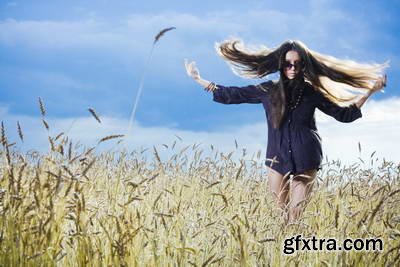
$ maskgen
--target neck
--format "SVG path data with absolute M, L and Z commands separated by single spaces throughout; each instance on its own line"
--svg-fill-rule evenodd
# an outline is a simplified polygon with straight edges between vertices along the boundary
M 287 79 L 286 77 L 281 81 L 283 81 L 283 85 L 285 89 L 289 91 L 289 92 L 297 89 L 302 87 L 304 83 L 304 76 L 300 75 L 298 75 L 293 79 Z

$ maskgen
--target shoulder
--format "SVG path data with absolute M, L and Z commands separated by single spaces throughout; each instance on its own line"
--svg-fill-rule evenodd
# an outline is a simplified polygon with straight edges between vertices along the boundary
M 304 90 L 310 93 L 316 93 L 317 91 L 317 90 L 309 81 L 305 81 L 304 86 L 305 89 L 307 90 Z
M 304 90 L 305 88 L 304 93 L 314 98 L 318 98 L 322 96 L 323 96 L 322 92 L 320 91 L 316 88 L 308 81 L 306 81 L 305 83 Z
M 263 82 L 256 85 L 257 88 L 262 91 L 266 93 L 270 92 L 271 90 L 275 85 L 275 84 L 272 80 L 268 80 L 268 81 Z

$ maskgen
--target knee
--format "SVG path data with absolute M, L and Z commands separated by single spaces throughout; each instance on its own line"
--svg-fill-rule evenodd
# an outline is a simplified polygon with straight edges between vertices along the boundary
M 301 182 L 305 184 L 313 183 L 315 179 L 317 172 L 317 170 L 316 169 L 312 169 L 310 170 L 303 172 L 305 173 L 298 174 L 293 177 L 293 181 L 296 182 Z
M 276 198 L 279 199 L 279 187 L 272 183 L 269 183 L 269 190 L 272 195 Z

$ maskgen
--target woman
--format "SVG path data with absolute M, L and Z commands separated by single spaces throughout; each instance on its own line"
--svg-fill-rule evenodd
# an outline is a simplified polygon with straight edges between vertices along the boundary
M 279 71 L 280 77 L 278 81 L 269 80 L 256 85 L 251 85 L 242 87 L 218 85 L 201 78 L 194 62 L 188 63 L 185 59 L 185 64 L 188 75 L 213 94 L 213 100 L 222 104 L 262 103 L 266 113 L 268 128 L 268 141 L 266 157 L 266 163 L 268 172 L 269 188 L 274 195 L 278 205 L 285 211 L 288 207 L 289 223 L 297 220 L 301 212 L 300 204 L 304 202 L 310 194 L 317 172 L 320 168 L 323 157 L 321 146 L 321 139 L 316 128 L 314 113 L 316 108 L 342 122 L 351 122 L 363 116 L 360 109 L 369 96 L 386 86 L 386 76 L 380 76 L 388 64 L 361 64 L 348 60 L 341 60 L 312 51 L 299 41 L 287 41 L 275 49 L 265 48 L 256 52 L 250 51 L 245 48 L 240 40 L 228 40 L 216 46 L 218 54 L 232 64 L 234 72 L 244 77 L 251 78 L 261 78 L 275 72 Z M 290 191 L 290 201 L 287 197 Z M 364 94 L 357 95 L 357 91 Z

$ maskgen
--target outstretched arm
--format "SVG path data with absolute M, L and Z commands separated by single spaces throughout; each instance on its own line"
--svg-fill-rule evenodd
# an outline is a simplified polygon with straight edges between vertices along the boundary
M 357 119 L 362 117 L 362 115 L 361 111 L 355 103 L 347 107 L 342 107 L 333 102 L 322 94 L 320 91 L 316 92 L 316 107 L 326 114 L 332 117 L 341 122 L 352 122 Z
M 382 89 L 386 84 L 386 75 L 377 80 L 373 87 L 374 88 L 361 98 L 355 103 L 347 107 L 341 107 L 336 104 L 332 102 L 320 92 L 315 91 L 317 96 L 315 101 L 317 101 L 316 106 L 322 111 L 328 115 L 332 116 L 337 120 L 341 122 L 351 122 L 357 119 L 362 117 L 361 107 L 365 102 L 373 93 L 378 91 Z
M 196 64 L 195 61 L 193 61 L 189 63 L 188 64 L 187 59 L 185 59 L 184 62 L 186 70 L 188 75 L 193 78 L 196 82 L 200 84 L 202 87 L 207 88 L 208 84 L 209 86 L 211 82 L 204 79 L 200 77 L 200 74 L 198 69 L 195 64 Z M 215 89 L 214 87 L 213 89 Z M 212 89 L 211 91 L 213 91 Z
M 265 91 L 261 90 L 258 86 L 254 85 L 250 85 L 242 87 L 217 85 L 207 80 L 201 78 L 198 70 L 196 66 L 194 61 L 189 64 L 185 59 L 185 65 L 187 73 L 198 83 L 208 91 L 211 91 L 213 94 L 213 100 L 220 103 L 227 104 L 253 103 L 262 103 L 260 98 L 262 94 L 265 94 Z
M 225 104 L 236 104 L 247 103 L 256 104 L 261 103 L 261 97 L 264 93 L 258 86 L 254 85 L 242 86 L 244 87 L 230 86 L 216 85 L 216 89 L 213 92 L 213 100 L 220 103 Z

